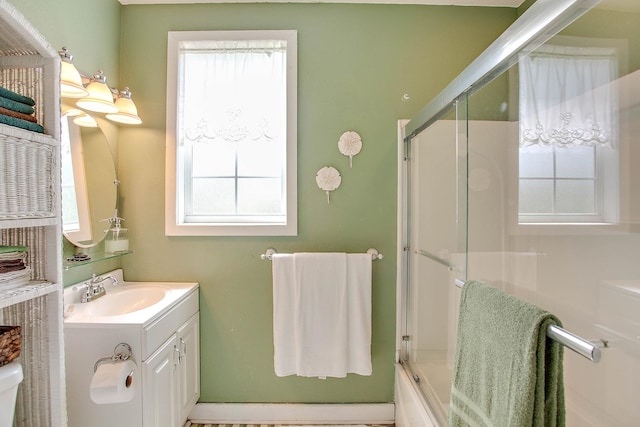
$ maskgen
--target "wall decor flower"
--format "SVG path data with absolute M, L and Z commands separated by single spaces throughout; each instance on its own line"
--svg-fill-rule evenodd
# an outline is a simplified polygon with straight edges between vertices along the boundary
M 344 155 L 349 157 L 349 163 L 351 169 L 353 156 L 357 155 L 361 151 L 362 147 L 362 141 L 361 136 L 356 132 L 352 131 L 348 131 L 343 133 L 340 137 L 338 141 L 338 145 L 340 152 Z
M 339 171 L 333 167 L 327 166 L 319 169 L 316 175 L 316 182 L 319 188 L 326 192 L 327 199 L 327 203 L 330 203 L 330 192 L 336 189 L 340 186 L 341 182 L 341 177 Z

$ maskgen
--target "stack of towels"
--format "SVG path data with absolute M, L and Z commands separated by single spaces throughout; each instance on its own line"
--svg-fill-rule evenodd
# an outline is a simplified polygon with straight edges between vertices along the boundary
M 40 133 L 44 132 L 44 127 L 37 123 L 37 119 L 34 115 L 35 111 L 35 102 L 32 98 L 22 95 L 0 86 L 0 123 Z
M 371 271 L 372 257 L 368 254 L 321 253 L 273 254 L 274 358 L 275 372 L 277 376 L 293 375 L 322 378 L 331 377 L 341 378 L 350 373 L 367 376 L 372 374 L 371 355 Z
M 23 246 L 0 246 L 0 289 L 10 289 L 27 284 L 30 280 L 31 270 L 27 263 L 27 248 Z

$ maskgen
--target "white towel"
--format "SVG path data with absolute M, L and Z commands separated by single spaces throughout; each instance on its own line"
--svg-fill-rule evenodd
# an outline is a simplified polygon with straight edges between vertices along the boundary
M 370 347 L 371 343 L 371 256 L 366 254 L 322 253 L 298 253 L 293 255 L 273 254 L 274 364 L 276 375 L 281 376 L 294 375 L 316 377 L 344 377 L 349 373 L 371 375 Z
M 371 354 L 371 305 L 372 259 L 371 254 L 347 254 L 347 260 L 348 310 L 348 372 L 365 376 L 372 375 Z
M 274 367 L 277 376 L 284 376 L 295 374 L 296 349 L 295 340 L 295 324 L 293 320 L 295 316 L 296 300 L 295 279 L 294 258 L 292 254 L 272 254 L 273 293 L 273 329 L 274 351 Z

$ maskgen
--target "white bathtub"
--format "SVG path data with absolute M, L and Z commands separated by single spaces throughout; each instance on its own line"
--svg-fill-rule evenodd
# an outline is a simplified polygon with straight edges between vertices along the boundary
M 395 427 L 441 427 L 429 406 L 407 371 L 400 364 L 396 364 L 395 383 Z

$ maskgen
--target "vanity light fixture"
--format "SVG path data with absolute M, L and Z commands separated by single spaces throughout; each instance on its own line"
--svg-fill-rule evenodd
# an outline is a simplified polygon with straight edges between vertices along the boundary
M 118 112 L 106 114 L 106 118 L 113 121 L 124 124 L 138 125 L 142 123 L 142 121 L 138 115 L 136 106 L 131 97 L 131 93 L 128 87 L 125 87 L 125 89 L 119 92 L 119 95 L 115 102 L 116 107 L 118 107 Z
M 89 93 L 87 97 L 79 99 L 76 103 L 77 106 L 83 109 L 95 112 L 104 113 L 114 113 L 118 111 L 118 106 L 117 108 L 113 101 L 113 95 L 110 88 L 106 84 L 106 77 L 100 69 L 97 74 L 92 77 L 87 89 Z
M 63 47 L 61 51 L 58 52 L 61 58 L 61 97 L 80 98 L 88 96 L 89 93 L 82 84 L 82 80 L 79 72 L 72 63 L 73 57 L 69 52 L 67 48 Z
M 72 63 L 73 57 L 65 46 L 59 52 L 61 59 L 61 97 L 78 99 L 73 107 L 62 102 L 62 115 L 68 117 L 75 117 L 74 121 L 78 126 L 97 127 L 96 120 L 86 111 L 105 114 L 107 119 L 122 124 L 138 125 L 143 122 L 138 115 L 137 108 L 131 97 L 131 93 L 128 87 L 119 92 L 115 89 L 111 89 L 106 83 L 106 77 L 101 69 L 89 79 L 78 71 Z M 88 81 L 86 88 L 84 84 Z

